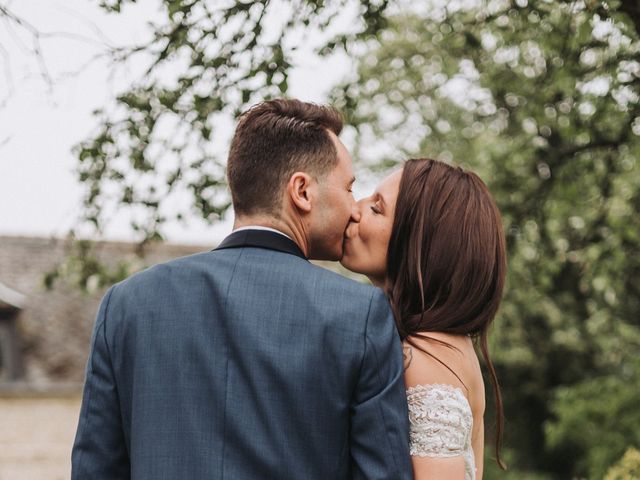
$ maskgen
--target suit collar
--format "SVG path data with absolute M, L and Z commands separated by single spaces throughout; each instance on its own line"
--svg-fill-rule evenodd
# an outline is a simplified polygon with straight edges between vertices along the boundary
M 266 230 L 259 230 L 247 229 L 233 232 L 223 240 L 215 250 L 234 248 L 251 247 L 261 248 L 278 251 L 294 255 L 306 260 L 307 259 L 301 249 L 293 240 L 282 234 Z
M 258 230 L 269 231 L 283 235 L 288 238 L 293 240 L 290 236 L 280 231 L 270 227 L 268 227 L 257 225 L 253 225 L 249 226 L 238 228 L 234 230 L 234 233 L 244 230 Z

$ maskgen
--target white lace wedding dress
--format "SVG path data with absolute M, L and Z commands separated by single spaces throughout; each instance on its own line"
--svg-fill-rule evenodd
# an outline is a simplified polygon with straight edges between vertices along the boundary
M 475 462 L 471 442 L 473 419 L 471 408 L 466 398 L 460 389 L 444 384 L 422 384 L 407 388 L 407 395 L 410 424 L 410 452 L 411 456 L 432 457 L 463 457 L 465 462 L 465 480 L 475 480 Z

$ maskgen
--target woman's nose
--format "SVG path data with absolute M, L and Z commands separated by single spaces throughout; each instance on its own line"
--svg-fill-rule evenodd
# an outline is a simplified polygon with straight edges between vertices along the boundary
M 361 213 L 362 203 L 361 205 L 362 200 L 358 202 L 354 202 L 353 206 L 352 207 L 351 217 L 351 221 L 356 223 L 360 222 L 362 214 Z

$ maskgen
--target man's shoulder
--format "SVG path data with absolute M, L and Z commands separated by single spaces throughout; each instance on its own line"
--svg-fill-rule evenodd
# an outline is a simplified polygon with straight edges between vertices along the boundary
M 338 273 L 307 261 L 308 268 L 303 272 L 298 272 L 303 275 L 309 275 L 310 279 L 316 285 L 326 284 L 338 289 L 342 290 L 346 293 L 370 298 L 378 289 L 369 284 L 363 283 L 344 276 Z
M 245 248 L 214 250 L 212 259 L 213 263 L 225 259 L 233 262 L 241 256 L 244 260 L 242 268 L 250 269 L 252 275 L 268 274 L 273 282 L 277 282 L 279 277 L 286 282 L 292 279 L 300 286 L 306 285 L 317 289 L 328 288 L 332 290 L 338 289 L 356 296 L 370 297 L 376 289 L 371 285 L 353 280 L 329 269 L 295 255 L 274 250 L 252 247 Z
M 313 301 L 323 305 L 327 311 L 334 311 L 338 317 L 348 316 L 353 320 L 360 317 L 364 322 L 373 311 L 387 314 L 390 310 L 387 298 L 382 290 L 369 284 L 359 282 L 317 265 L 310 265 L 309 270 L 312 274 L 301 277 L 299 282 L 304 282 L 308 291 L 311 291 Z
M 196 269 L 197 266 L 206 263 L 210 252 L 201 252 L 173 259 L 167 261 L 152 265 L 142 270 L 137 272 L 116 284 L 113 289 L 121 292 L 126 291 L 135 291 L 141 289 L 151 289 L 155 288 L 160 284 L 170 282 L 174 283 L 179 277 L 183 277 Z

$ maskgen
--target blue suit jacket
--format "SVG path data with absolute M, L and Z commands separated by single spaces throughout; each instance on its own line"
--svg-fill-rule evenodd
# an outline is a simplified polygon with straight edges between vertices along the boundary
M 247 230 L 231 234 L 219 249 L 157 265 L 110 288 L 102 301 L 94 328 L 80 417 L 72 457 L 72 479 L 306 479 L 411 479 L 411 468 L 408 450 L 408 421 L 403 372 L 401 346 L 387 301 L 380 290 L 357 283 L 309 263 L 292 241 L 277 233 Z

